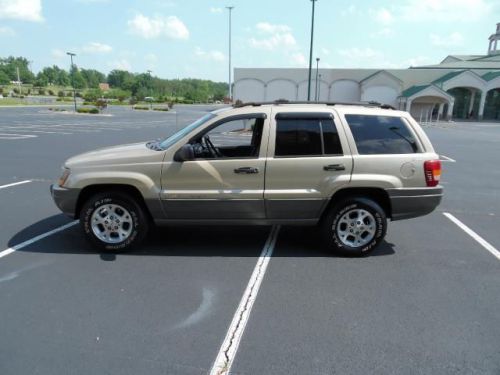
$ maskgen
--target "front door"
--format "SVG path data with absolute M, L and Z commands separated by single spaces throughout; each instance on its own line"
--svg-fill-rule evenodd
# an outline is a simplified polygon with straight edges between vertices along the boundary
M 165 162 L 162 171 L 162 187 L 161 198 L 167 219 L 201 220 L 212 219 L 226 220 L 249 219 L 265 219 L 265 208 L 263 199 L 267 144 L 262 145 L 263 131 L 269 131 L 267 113 L 255 113 L 227 117 L 210 125 L 192 138 L 190 142 L 195 150 L 195 160 L 182 162 Z

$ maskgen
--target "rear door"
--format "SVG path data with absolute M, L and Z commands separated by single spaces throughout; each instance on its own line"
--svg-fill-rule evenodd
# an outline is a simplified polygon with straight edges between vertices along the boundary
M 317 219 L 334 191 L 349 183 L 353 167 L 353 163 L 345 133 L 335 112 L 328 109 L 322 109 L 316 112 L 295 110 L 277 107 L 273 112 L 271 119 L 271 128 L 269 144 L 264 195 L 267 215 L 268 219 L 297 220 Z

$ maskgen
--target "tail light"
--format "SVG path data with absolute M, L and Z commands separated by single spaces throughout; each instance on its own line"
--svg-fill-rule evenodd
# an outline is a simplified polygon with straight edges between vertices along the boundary
M 429 187 L 433 187 L 438 185 L 440 181 L 441 173 L 441 164 L 440 160 L 432 160 L 428 161 L 424 161 L 424 172 L 427 186 Z

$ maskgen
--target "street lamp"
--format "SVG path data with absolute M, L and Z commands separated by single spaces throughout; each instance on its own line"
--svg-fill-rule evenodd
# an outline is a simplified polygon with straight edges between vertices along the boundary
M 321 85 L 319 85 L 317 89 L 318 91 L 318 103 L 320 100 L 320 91 Z M 320 73 L 319 76 L 319 81 L 321 82 L 322 75 Z
M 315 2 L 318 0 L 311 0 L 312 4 L 312 10 L 311 31 L 311 35 L 310 50 L 309 63 L 308 84 L 308 95 L 307 100 L 310 101 L 311 97 L 311 85 L 312 65 L 313 45 L 314 26 L 315 6 Z
M 148 76 L 149 74 L 150 82 L 149 81 L 150 89 L 150 100 L 149 98 L 150 104 L 150 109 L 152 109 L 153 96 L 152 91 L 152 86 L 151 75 L 152 71 L 151 70 L 147 70 Z
M 234 6 L 225 6 L 227 7 L 225 8 L 229 10 L 229 61 L 228 75 L 229 79 L 228 78 L 229 84 L 229 100 L 232 101 L 232 88 L 231 77 L 231 73 L 232 43 L 232 11 L 234 8 Z
M 67 56 L 68 54 L 70 56 L 71 64 L 70 71 L 71 75 L 71 79 L 73 91 L 74 106 L 75 112 L 77 111 L 76 100 L 76 92 L 74 82 L 74 73 L 73 56 L 77 56 L 76 55 L 75 53 L 67 52 Z
M 316 59 L 317 66 L 316 67 L 316 76 L 315 93 L 315 101 L 317 102 L 319 98 L 318 97 L 318 81 L 319 67 L 319 63 L 320 59 L 318 56 Z

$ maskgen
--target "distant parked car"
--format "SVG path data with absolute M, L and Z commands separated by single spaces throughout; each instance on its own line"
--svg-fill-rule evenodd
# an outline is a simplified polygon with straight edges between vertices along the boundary
M 199 224 L 248 225 L 262 224 L 319 225 L 326 248 L 345 254 L 357 256 L 370 253 L 385 237 L 388 219 L 399 220 L 429 214 L 440 204 L 443 192 L 440 185 L 441 164 L 427 136 L 418 124 L 408 113 L 385 108 L 379 105 L 299 104 L 281 102 L 274 104 L 242 104 L 234 108 L 211 112 L 164 140 L 106 148 L 79 155 L 66 161 L 61 178 L 51 189 L 54 200 L 60 209 L 72 217 L 80 219 L 82 229 L 89 240 L 103 250 L 124 250 L 140 243 L 146 235 L 151 224 Z

